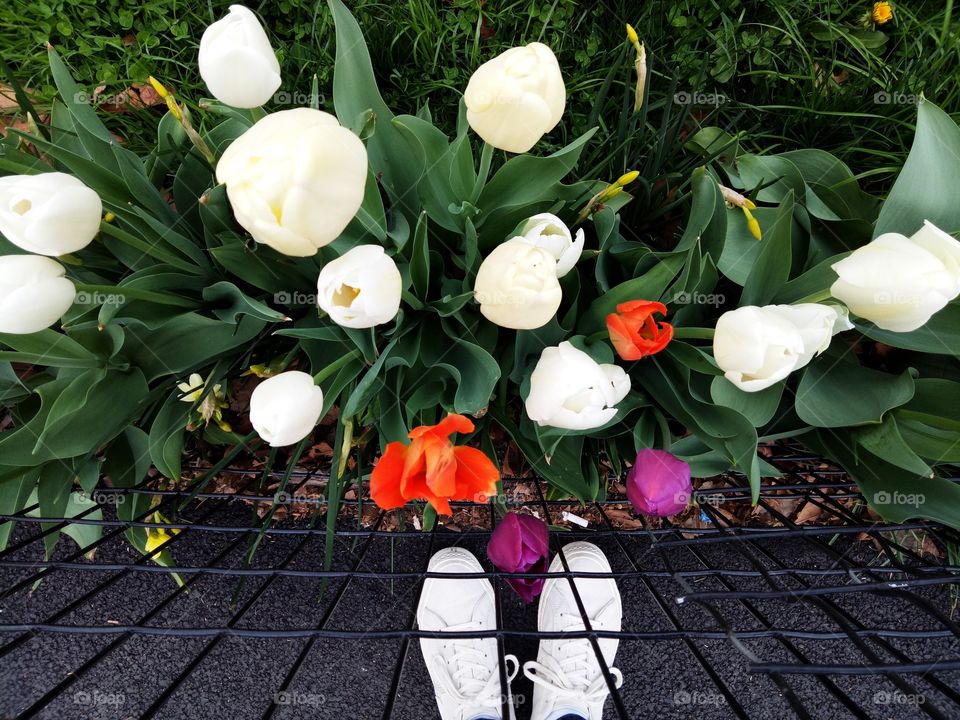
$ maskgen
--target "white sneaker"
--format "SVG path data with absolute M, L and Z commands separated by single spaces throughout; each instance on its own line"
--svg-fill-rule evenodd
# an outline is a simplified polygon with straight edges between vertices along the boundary
M 581 715 L 588 720 L 601 720 L 603 709 L 609 690 L 589 639 L 545 639 L 540 642 L 538 661 L 524 663 L 524 674 L 534 683 L 532 720 L 549 720 L 569 714 Z M 560 632 L 583 631 L 585 626 L 567 577 L 547 579 L 539 601 L 538 623 L 540 632 Z M 579 578 L 574 580 L 592 629 L 597 630 L 617 631 L 621 630 L 622 608 L 621 598 L 614 578 Z M 611 567 L 606 557 L 598 547 L 588 542 L 574 542 L 564 546 L 563 551 L 571 572 L 611 573 Z M 618 689 L 622 684 L 622 673 L 612 666 L 618 646 L 618 639 L 598 639 L 600 650 Z M 561 557 L 556 555 L 547 572 L 559 573 L 564 571 Z
M 501 705 L 502 694 L 499 672 L 497 639 L 485 638 L 420 639 L 421 650 L 434 687 L 441 720 L 471 720 L 475 718 L 502 718 Z M 493 587 L 487 579 L 427 578 L 424 582 L 417 613 L 418 626 L 422 631 L 488 631 L 496 629 L 496 613 Z M 473 554 L 461 548 L 444 548 L 432 556 L 427 571 L 437 573 L 483 573 L 483 568 Z M 515 656 L 506 654 L 508 704 L 511 720 L 514 716 L 508 685 L 518 673 L 519 663 Z

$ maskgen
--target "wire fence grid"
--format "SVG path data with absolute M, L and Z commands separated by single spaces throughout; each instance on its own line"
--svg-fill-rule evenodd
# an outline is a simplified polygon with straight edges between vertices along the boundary
M 38 517 L 36 505 L 0 520 L 15 523 L 9 544 L 0 555 L 0 718 L 202 718 L 225 714 L 232 718 L 436 718 L 432 689 L 416 641 L 433 634 L 416 628 L 416 605 L 430 556 L 440 548 L 458 544 L 477 555 L 494 587 L 499 630 L 468 635 L 497 638 L 502 686 L 506 683 L 504 652 L 533 660 L 542 633 L 536 629 L 536 604 L 522 604 L 486 558 L 485 547 L 498 518 L 495 506 L 454 503 L 455 513 L 469 513 L 474 526 L 419 529 L 413 514 L 386 513 L 361 500 L 343 501 L 353 511 L 327 523 L 323 474 L 300 468 L 290 473 L 290 490 L 265 491 L 261 469 L 213 468 L 235 482 L 229 491 L 211 491 L 200 481 L 184 489 L 161 489 L 151 481 L 132 489 L 98 488 L 96 506 L 67 521 Z M 960 718 L 960 628 L 952 616 L 960 568 L 954 562 L 958 533 L 929 522 L 886 524 L 872 520 L 858 491 L 842 470 L 793 446 L 776 445 L 767 460 L 784 474 L 764 481 L 757 510 L 749 512 L 750 488 L 739 474 L 725 475 L 694 494 L 701 516 L 694 524 L 624 520 L 625 500 L 614 496 L 580 508 L 549 498 L 545 484 L 534 479 L 504 481 L 506 503 L 569 527 L 550 533 L 555 554 L 570 540 L 590 540 L 608 555 L 623 600 L 624 626 L 618 633 L 591 630 L 566 560 L 564 568 L 586 628 L 563 636 L 590 641 L 610 690 L 606 717 L 625 719 L 648 717 Z M 177 531 L 159 550 L 171 551 L 175 565 L 163 568 L 132 550 L 122 537 L 130 527 L 151 528 L 158 508 Z M 59 530 L 98 525 L 103 535 L 84 551 L 62 540 L 48 558 L 45 545 Z M 596 641 L 607 636 L 621 640 L 616 662 L 626 680 L 618 691 Z M 518 718 L 528 718 L 532 686 L 520 676 L 512 685 Z M 133 520 L 117 520 L 115 507 L 140 496 L 154 503 Z M 278 504 L 288 512 L 265 525 L 264 509 Z M 564 522 L 564 510 L 589 518 L 587 528 Z M 293 512 L 313 502 L 316 513 Z M 282 472 L 266 478 L 276 486 Z

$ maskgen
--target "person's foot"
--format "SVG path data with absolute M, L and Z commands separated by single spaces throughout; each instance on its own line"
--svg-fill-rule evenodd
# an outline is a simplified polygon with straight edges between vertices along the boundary
M 475 718 L 501 718 L 502 693 L 499 673 L 497 640 L 491 638 L 421 638 L 420 643 L 423 657 L 433 683 L 441 720 L 471 720 Z M 418 625 L 421 630 L 447 632 L 483 632 L 497 629 L 494 593 L 491 583 L 485 578 L 427 578 L 424 583 L 417 612 Z M 434 573 L 482 573 L 483 569 L 478 560 L 469 552 L 461 548 L 445 548 L 432 556 L 427 571 Z M 509 695 L 509 682 L 516 676 L 519 664 L 515 655 L 506 655 L 504 659 L 508 676 L 508 703 L 513 711 Z
M 534 684 L 532 720 L 550 720 L 568 715 L 582 716 L 588 720 L 600 720 L 609 690 L 594 650 L 589 639 L 545 639 L 541 642 L 537 661 L 524 663 L 524 673 Z M 583 631 L 585 626 L 568 578 L 560 577 L 546 580 L 540 599 L 538 622 L 540 632 L 564 632 Z M 574 580 L 592 630 L 617 631 L 621 630 L 622 610 L 621 598 L 614 578 L 578 578 Z M 573 542 L 563 547 L 563 553 L 571 572 L 611 573 L 611 567 L 606 557 L 598 547 L 588 542 Z M 620 671 L 612 667 L 618 645 L 617 639 L 597 639 L 606 664 L 618 687 L 623 683 Z M 565 570 L 558 554 L 549 567 L 549 573 L 560 573 Z

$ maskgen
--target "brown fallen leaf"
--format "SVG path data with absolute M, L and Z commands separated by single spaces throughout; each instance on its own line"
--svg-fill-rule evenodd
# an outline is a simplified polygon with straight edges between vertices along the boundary
M 801 508 L 796 517 L 795 522 L 799 525 L 811 524 L 815 523 L 822 513 L 822 508 L 816 504 L 808 502 Z

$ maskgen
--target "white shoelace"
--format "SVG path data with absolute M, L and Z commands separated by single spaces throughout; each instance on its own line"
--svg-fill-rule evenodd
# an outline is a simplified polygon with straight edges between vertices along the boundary
M 444 651 L 452 647 L 452 653 L 448 659 L 438 655 L 434 660 L 438 670 L 437 678 L 441 689 L 459 704 L 500 707 L 502 693 L 499 674 L 495 663 L 492 669 L 487 661 L 487 654 L 477 646 L 477 640 L 469 638 L 455 638 L 443 642 Z M 519 660 L 513 655 L 504 655 L 504 662 L 506 667 L 508 687 L 519 671 Z M 446 630 L 457 632 L 484 629 L 474 621 L 464 624 L 446 627 Z M 450 664 L 455 668 L 451 673 Z
M 552 655 L 544 655 L 544 662 L 530 661 L 523 664 L 524 675 L 533 682 L 544 686 L 560 697 L 594 703 L 605 699 L 609 689 L 589 640 L 581 640 L 559 641 L 572 643 L 565 649 L 575 649 L 560 660 Z M 563 632 L 581 631 L 586 628 L 581 619 L 563 628 Z M 623 681 L 622 673 L 616 668 L 610 666 L 609 670 L 615 681 L 615 687 L 620 688 Z M 591 627 L 596 626 L 596 620 L 591 620 Z

